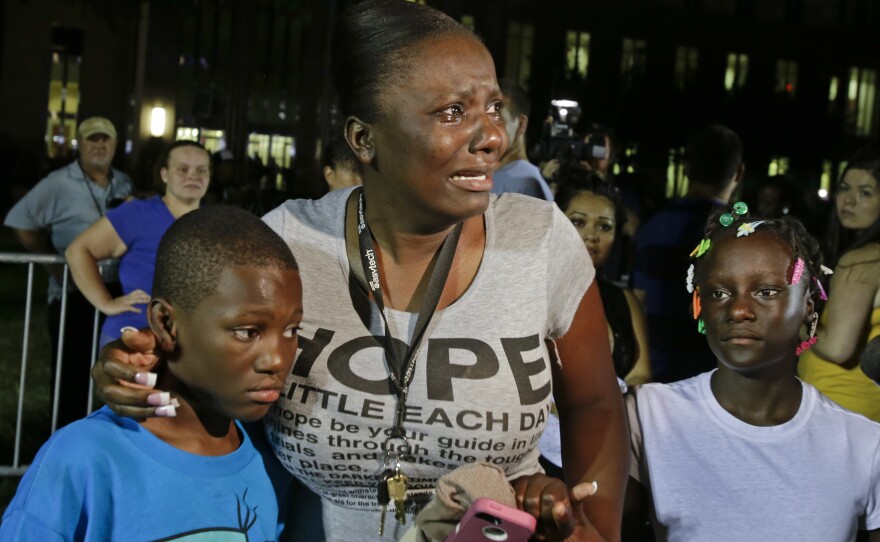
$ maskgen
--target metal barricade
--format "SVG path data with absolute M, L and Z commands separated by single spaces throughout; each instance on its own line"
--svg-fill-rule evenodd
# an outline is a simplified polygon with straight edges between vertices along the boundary
M 63 359 L 64 336 L 67 313 L 69 271 L 64 257 L 59 255 L 15 253 L 0 253 L 0 263 L 27 265 L 27 288 L 24 311 L 24 321 L 21 346 L 22 350 L 16 418 L 13 456 L 11 465 L 0 465 L 0 476 L 21 476 L 29 465 L 21 465 L 21 448 L 26 378 L 28 366 L 28 353 L 33 302 L 35 265 L 63 264 L 63 272 L 60 322 L 58 332 L 58 345 L 55 363 L 55 380 L 53 384 L 52 403 L 51 433 L 57 429 L 58 411 Z M 99 312 L 96 308 L 93 317 L 92 348 L 91 364 L 96 360 L 99 333 Z M 86 413 L 90 413 L 93 407 L 92 402 L 93 383 L 89 383 L 89 395 Z

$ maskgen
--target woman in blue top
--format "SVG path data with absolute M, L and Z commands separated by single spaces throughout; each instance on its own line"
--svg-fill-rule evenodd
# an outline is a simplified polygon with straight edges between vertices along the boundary
M 131 326 L 139 329 L 146 326 L 145 305 L 149 302 L 158 245 L 163 234 L 177 218 L 199 207 L 208 187 L 210 176 L 210 155 L 204 147 L 194 141 L 176 141 L 166 148 L 157 161 L 155 176 L 157 184 L 164 189 L 164 195 L 142 200 L 133 200 L 109 212 L 77 237 L 65 252 L 72 276 L 78 288 L 97 309 L 108 316 L 101 328 L 100 346 L 119 337 L 122 327 Z M 120 258 L 119 273 L 124 295 L 114 298 L 103 283 L 98 267 L 98 261 L 107 258 Z

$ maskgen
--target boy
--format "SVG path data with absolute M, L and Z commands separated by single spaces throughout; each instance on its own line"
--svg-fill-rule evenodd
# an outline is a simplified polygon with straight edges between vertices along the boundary
M 287 245 L 255 216 L 237 208 L 214 206 L 193 211 L 175 222 L 160 242 L 148 319 L 158 345 L 167 353 L 167 362 L 158 368 L 158 385 L 174 394 L 156 393 L 151 399 L 165 416 L 140 422 L 117 416 L 106 407 L 52 435 L 28 469 L 0 524 L 0 540 L 67 540 L 179 539 L 197 535 L 233 540 L 274 540 L 278 533 L 278 505 L 262 459 L 238 421 L 260 420 L 279 395 L 297 349 L 297 328 L 302 316 L 302 291 L 297 265 Z

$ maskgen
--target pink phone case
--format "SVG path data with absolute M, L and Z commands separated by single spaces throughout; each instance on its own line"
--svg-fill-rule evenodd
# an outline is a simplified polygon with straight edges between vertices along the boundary
M 453 533 L 448 536 L 445 542 L 527 542 L 533 534 L 536 527 L 536 519 L 530 514 L 486 498 L 479 498 L 471 505 L 464 515 Z

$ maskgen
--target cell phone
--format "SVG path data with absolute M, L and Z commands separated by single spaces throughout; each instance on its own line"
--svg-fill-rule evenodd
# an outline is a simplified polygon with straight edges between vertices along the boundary
M 537 523 L 536 518 L 525 512 L 486 498 L 478 498 L 468 509 L 456 527 L 455 531 L 446 538 L 445 542 L 480 542 L 484 541 L 499 542 L 527 542 L 534 533 Z

